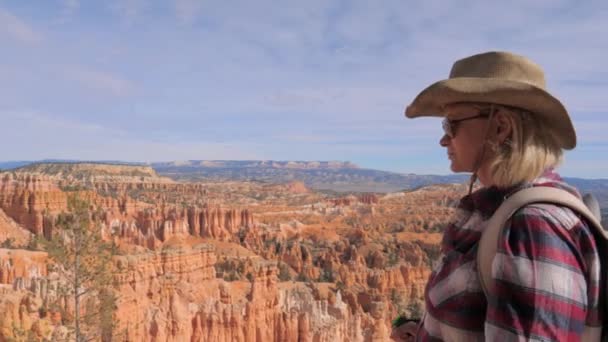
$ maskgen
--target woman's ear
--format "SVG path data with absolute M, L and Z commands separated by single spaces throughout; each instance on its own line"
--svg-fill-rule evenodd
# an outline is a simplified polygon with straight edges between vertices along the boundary
M 507 139 L 511 137 L 513 129 L 513 123 L 506 113 L 500 111 L 495 115 L 496 131 L 496 142 L 499 144 L 503 144 Z

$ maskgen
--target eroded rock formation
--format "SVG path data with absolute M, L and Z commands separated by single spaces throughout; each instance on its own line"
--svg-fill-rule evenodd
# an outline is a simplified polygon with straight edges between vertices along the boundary
M 452 186 L 429 187 L 408 193 L 355 195 L 333 198 L 306 189 L 297 182 L 279 186 L 241 182 L 193 183 L 176 183 L 140 169 L 138 175 L 122 167 L 103 171 L 79 168 L 76 176 L 54 168 L 56 174 L 25 173 L 0 173 L 0 229 L 0 242 L 25 232 L 20 241 L 23 247 L 30 234 L 49 237 L 57 231 L 57 217 L 68 210 L 68 198 L 76 195 L 90 203 L 93 218 L 105 239 L 116 242 L 123 254 L 114 258 L 118 271 L 114 276 L 119 298 L 116 315 L 124 339 L 133 341 L 387 341 L 390 333 L 390 320 L 399 312 L 404 312 L 420 301 L 433 258 L 437 256 L 441 225 L 454 210 L 450 207 L 462 189 Z M 0 312 L 7 312 L 0 319 L 0 339 L 16 336 L 16 331 L 31 331 L 36 337 L 53 338 L 65 335 L 64 316 L 48 304 L 58 300 L 57 285 L 61 280 L 48 269 L 46 253 L 13 248 L 0 249 Z

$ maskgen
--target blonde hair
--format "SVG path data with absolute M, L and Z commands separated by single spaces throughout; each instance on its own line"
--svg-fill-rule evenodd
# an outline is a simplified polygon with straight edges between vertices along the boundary
M 522 109 L 500 105 L 495 105 L 499 112 L 503 112 L 511 123 L 512 129 L 511 137 L 500 146 L 490 143 L 491 150 L 496 151 L 490 158 L 490 175 L 494 184 L 500 187 L 506 187 L 529 181 L 539 177 L 545 170 L 555 167 L 562 161 L 563 152 L 557 139 L 548 129 L 544 129 L 543 123 L 539 121 L 537 116 Z

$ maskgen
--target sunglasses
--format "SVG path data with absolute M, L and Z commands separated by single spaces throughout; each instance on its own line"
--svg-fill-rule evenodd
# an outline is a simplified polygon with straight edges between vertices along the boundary
M 458 123 L 469 120 L 480 118 L 485 118 L 489 117 L 489 113 L 485 112 L 478 113 L 480 114 L 460 119 L 451 119 L 445 118 L 442 122 L 442 127 L 445 134 L 446 135 L 450 138 L 454 138 L 455 136 L 455 131 L 457 127 Z

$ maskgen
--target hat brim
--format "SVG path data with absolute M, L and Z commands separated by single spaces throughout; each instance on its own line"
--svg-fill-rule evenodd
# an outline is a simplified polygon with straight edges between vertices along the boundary
M 443 117 L 445 106 L 452 103 L 467 102 L 477 102 L 498 104 L 522 108 L 538 116 L 543 126 L 547 127 L 564 149 L 573 149 L 576 145 L 576 134 L 568 113 L 560 101 L 544 90 L 527 83 L 501 79 L 461 77 L 438 81 L 422 91 L 405 110 L 405 115 L 409 118 L 428 116 Z

